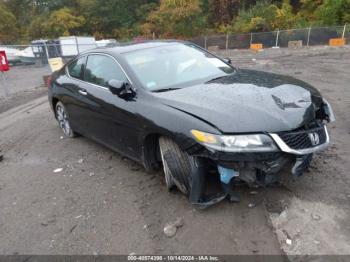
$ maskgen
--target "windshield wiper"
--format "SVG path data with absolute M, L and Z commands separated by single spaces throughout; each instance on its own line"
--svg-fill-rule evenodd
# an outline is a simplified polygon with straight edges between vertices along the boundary
M 170 91 L 175 90 L 182 89 L 180 88 L 163 88 L 161 89 L 154 90 L 151 92 L 156 92 L 157 93 Z
M 222 76 L 216 77 L 206 82 L 206 83 L 210 83 L 220 79 L 228 77 L 230 75 L 226 75 Z

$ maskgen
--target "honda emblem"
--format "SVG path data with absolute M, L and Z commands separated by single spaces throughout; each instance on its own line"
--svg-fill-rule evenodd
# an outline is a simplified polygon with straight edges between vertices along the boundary
M 309 133 L 309 136 L 312 146 L 315 146 L 320 144 L 320 139 L 318 134 L 316 133 Z

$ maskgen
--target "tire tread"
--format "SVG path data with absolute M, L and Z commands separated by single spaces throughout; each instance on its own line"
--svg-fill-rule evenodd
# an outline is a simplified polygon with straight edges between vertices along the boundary
M 191 162 L 192 160 L 190 156 L 181 150 L 177 144 L 172 140 L 168 138 L 161 137 L 159 141 L 160 146 L 161 146 L 164 153 L 164 158 L 167 163 L 168 167 L 170 170 L 175 183 L 181 192 L 187 195 L 189 195 L 191 188 L 190 189 L 191 181 Z

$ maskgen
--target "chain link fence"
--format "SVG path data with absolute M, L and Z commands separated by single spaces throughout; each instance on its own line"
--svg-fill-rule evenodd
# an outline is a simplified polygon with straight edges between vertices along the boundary
M 346 39 L 346 43 L 349 44 L 350 42 L 350 25 L 347 25 L 345 29 L 344 38 Z
M 191 39 L 189 40 L 206 49 L 249 49 L 251 44 L 262 44 L 264 48 L 281 47 L 288 47 L 291 41 L 301 41 L 302 46 L 328 45 L 330 39 L 339 38 L 345 38 L 346 43 L 350 43 L 350 25 L 343 26 L 324 27 L 312 28 L 296 29 L 286 30 L 282 30 L 271 32 L 252 33 L 242 34 L 213 35 L 209 36 L 204 36 Z
M 251 44 L 262 44 L 263 48 L 282 47 L 288 47 L 291 41 L 300 41 L 302 46 L 328 45 L 330 39 L 337 38 L 341 38 L 345 39 L 346 43 L 350 43 L 350 25 L 346 26 L 323 27 L 273 31 L 275 32 L 267 32 L 238 34 L 215 35 L 198 37 L 188 40 L 206 49 L 217 49 L 221 50 L 238 49 L 249 49 Z M 71 43 L 63 43 L 59 41 L 40 41 L 34 41 L 29 45 L 0 45 L 0 50 L 5 50 L 11 65 L 35 65 L 39 66 L 48 64 L 49 59 L 54 58 L 61 57 L 64 62 L 70 59 L 81 52 L 100 46 L 108 46 L 108 43 L 101 45 L 94 41 L 88 44 L 75 42 Z

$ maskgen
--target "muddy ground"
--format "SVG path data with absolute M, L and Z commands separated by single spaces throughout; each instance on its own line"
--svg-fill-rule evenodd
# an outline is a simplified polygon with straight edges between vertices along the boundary
M 332 145 L 328 150 L 317 155 L 309 172 L 299 179 L 285 173 L 283 186 L 257 190 L 258 194 L 252 195 L 250 190 L 244 187 L 238 188 L 242 196 L 242 203 L 234 204 L 224 202 L 204 211 L 195 209 L 180 193 L 166 191 L 162 173 L 147 174 L 140 165 L 85 138 L 64 139 L 51 112 L 42 87 L 36 94 L 34 86 L 28 87 L 26 92 L 35 94 L 27 97 L 22 89 L 8 98 L 0 100 L 0 152 L 4 157 L 0 164 L 0 254 L 204 254 L 275 254 L 302 255 L 304 260 L 308 260 L 308 255 L 337 254 L 350 254 L 350 179 L 348 173 L 350 166 L 350 48 L 318 48 L 297 50 L 273 49 L 255 53 L 248 51 L 219 52 L 223 56 L 230 56 L 235 66 L 287 74 L 309 82 L 319 89 L 333 106 L 338 121 L 330 126 Z M 163 232 L 164 225 L 183 217 L 183 224 L 173 238 L 167 238 Z M 26 79 L 21 77 L 21 68 L 14 68 L 12 77 L 26 85 Z M 33 72 L 35 78 L 41 79 L 40 72 Z M 292 261 L 301 257 L 288 256 Z M 53 173 L 58 168 L 62 168 L 61 172 Z M 25 97 L 19 101 L 18 97 Z

